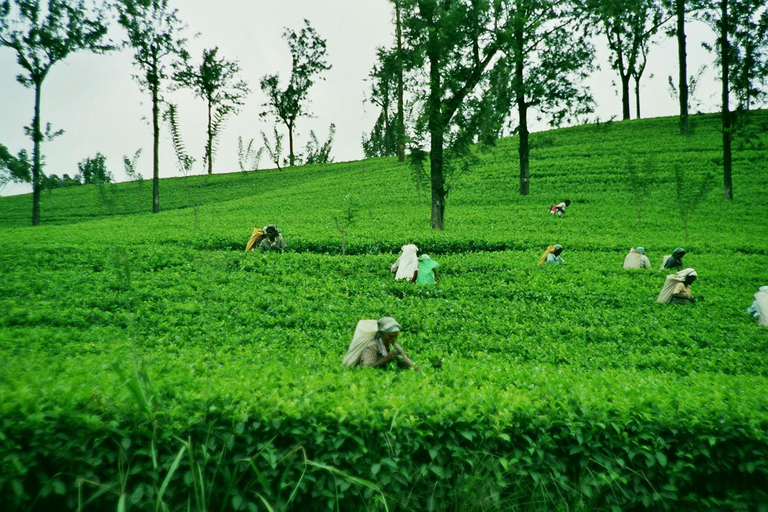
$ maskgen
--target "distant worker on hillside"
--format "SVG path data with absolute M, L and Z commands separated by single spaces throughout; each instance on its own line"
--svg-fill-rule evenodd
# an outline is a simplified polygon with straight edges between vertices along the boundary
M 431 259 L 429 255 L 424 254 L 418 257 L 419 263 L 415 282 L 419 284 L 436 284 L 437 276 L 436 270 L 439 268 L 439 263 Z
M 673 250 L 672 255 L 666 256 L 662 260 L 663 262 L 662 269 L 683 269 L 683 263 L 682 259 L 686 252 L 682 247 L 678 247 Z
M 691 286 L 698 276 L 693 268 L 688 268 L 666 277 L 665 283 L 657 299 L 657 302 L 672 304 L 688 304 L 696 301 L 691 294 Z
M 259 250 L 263 252 L 276 251 L 281 252 L 287 248 L 287 245 L 278 229 L 275 225 L 271 224 L 264 228 L 264 236 L 259 245 Z
M 412 368 L 418 371 L 418 367 L 407 356 L 400 345 L 396 343 L 401 326 L 393 317 L 384 317 L 377 320 L 360 320 L 357 325 L 353 339 L 343 360 L 343 364 L 347 366 L 369 366 L 375 368 L 383 367 L 395 359 L 399 368 Z
M 251 251 L 256 247 L 258 247 L 261 242 L 265 237 L 264 229 L 258 227 L 254 227 L 252 234 L 247 243 L 245 250 L 246 252 Z
M 414 281 L 419 267 L 419 261 L 417 255 L 418 247 L 413 244 L 403 245 L 401 254 L 391 268 L 391 272 L 395 274 L 395 280 L 407 279 L 410 282 Z
M 646 255 L 643 247 L 638 247 L 636 248 L 631 248 L 629 253 L 626 255 L 623 266 L 624 269 L 647 269 L 651 267 L 650 262 Z
M 762 286 L 754 296 L 754 300 L 751 306 L 747 310 L 753 317 L 758 325 L 763 326 L 768 326 L 768 286 Z
M 550 213 L 559 217 L 565 213 L 566 206 L 567 208 L 571 203 L 569 199 L 566 200 L 558 204 L 552 205 L 549 210 Z
M 545 263 L 554 265 L 558 265 L 565 262 L 560 255 L 563 251 L 563 247 L 558 244 L 554 244 L 556 245 L 551 245 L 545 250 L 538 263 L 539 267 Z

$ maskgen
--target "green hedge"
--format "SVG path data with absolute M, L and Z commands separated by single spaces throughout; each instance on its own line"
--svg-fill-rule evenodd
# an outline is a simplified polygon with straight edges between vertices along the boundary
M 181 401 L 152 386 L 145 372 L 128 378 L 121 401 L 104 404 L 101 397 L 85 393 L 72 410 L 31 412 L 32 404 L 3 407 L 0 493 L 4 498 L 4 510 L 111 510 L 121 502 L 125 510 L 151 510 L 159 503 L 171 510 L 261 510 L 309 510 L 384 510 L 432 510 L 724 510 L 762 511 L 768 502 L 768 425 L 763 400 L 738 388 L 750 382 L 713 384 L 694 377 L 685 382 L 625 372 L 602 376 L 603 384 L 551 367 L 495 372 L 459 398 L 440 396 L 439 388 L 423 394 L 424 404 L 397 397 L 412 387 L 424 391 L 437 374 L 355 371 L 308 398 L 304 382 L 277 400 L 266 397 L 248 399 L 252 389 L 233 390 L 233 395 Z M 617 392 L 623 387 L 630 398 L 617 396 L 613 404 L 589 397 L 596 388 Z M 481 373 L 467 366 L 457 381 L 465 387 Z M 280 379 L 275 370 L 266 377 Z

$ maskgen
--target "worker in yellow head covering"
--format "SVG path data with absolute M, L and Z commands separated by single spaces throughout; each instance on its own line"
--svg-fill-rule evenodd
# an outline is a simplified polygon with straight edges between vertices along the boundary
M 545 263 L 556 265 L 566 262 L 559 256 L 563 250 L 563 246 L 556 244 L 547 247 L 540 259 L 538 263 L 539 267 L 540 266 Z

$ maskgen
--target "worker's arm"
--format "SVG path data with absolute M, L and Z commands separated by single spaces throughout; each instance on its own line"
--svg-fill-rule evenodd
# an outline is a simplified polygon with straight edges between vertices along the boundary
M 413 278 L 412 276 L 411 282 L 416 282 L 418 274 L 418 268 L 414 273 Z
M 672 297 L 676 299 L 682 299 L 687 300 L 690 302 L 695 302 L 690 292 L 690 288 L 683 283 L 679 283 L 673 291 Z
M 395 343 L 394 348 L 399 354 L 402 359 L 409 367 L 414 368 L 418 368 L 413 361 L 410 360 L 405 353 L 402 348 L 399 344 Z
M 383 356 L 379 361 L 369 366 L 372 366 L 370 367 L 378 368 L 397 358 L 397 355 L 394 351 L 390 351 L 387 355 Z

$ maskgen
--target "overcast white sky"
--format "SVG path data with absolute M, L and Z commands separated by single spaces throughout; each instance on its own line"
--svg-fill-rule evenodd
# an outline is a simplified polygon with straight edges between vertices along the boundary
M 189 42 L 190 53 L 199 60 L 204 48 L 220 47 L 219 55 L 238 61 L 252 90 L 238 116 L 230 118 L 221 136 L 214 172 L 238 172 L 237 142 L 239 135 L 261 147 L 260 131 L 271 132 L 273 120 L 259 117 L 265 98 L 258 85 L 263 75 L 279 72 L 283 80 L 290 74 L 290 54 L 282 35 L 286 26 L 298 31 L 306 17 L 328 44 L 328 61 L 334 66 L 310 92 L 311 110 L 317 117 L 297 121 L 297 152 L 305 146 L 311 128 L 324 141 L 330 123 L 335 123 L 337 131 L 331 155 L 336 162 L 362 159 L 361 136 L 373 127 L 379 110 L 364 101 L 371 89 L 367 80 L 378 46 L 390 45 L 393 39 L 391 8 L 388 0 L 217 0 L 174 0 L 181 19 L 189 25 L 189 34 L 201 33 Z M 119 182 L 125 179 L 122 157 L 144 149 L 137 168 L 146 179 L 151 177 L 152 130 L 148 121 L 152 104 L 131 77 L 134 71 L 130 50 L 101 55 L 78 53 L 54 66 L 42 86 L 42 120 L 56 129 L 64 129 L 66 134 L 43 146 L 46 163 L 45 173 L 75 175 L 78 162 L 101 151 L 107 158 L 107 166 Z M 32 121 L 34 92 L 21 86 L 14 78 L 21 70 L 11 49 L 0 48 L 0 141 L 14 153 L 25 147 L 31 152 L 31 143 L 22 129 Z M 642 90 L 642 117 L 676 115 L 676 101 L 670 97 L 666 76 L 677 76 L 676 42 L 661 35 L 658 44 L 652 48 Z M 719 106 L 717 76 L 712 67 L 712 56 L 701 48 L 702 40 L 712 40 L 710 29 L 699 23 L 689 23 L 689 71 L 694 74 L 702 65 L 708 65 L 696 95 L 703 111 L 714 111 Z M 169 94 L 169 99 L 179 105 L 181 130 L 188 150 L 197 160 L 194 173 L 203 173 L 202 157 L 205 140 L 205 103 L 185 91 Z M 590 81 L 597 104 L 597 115 L 602 121 L 621 114 L 621 101 L 613 82 L 617 81 L 608 64 L 608 52 L 598 39 L 597 61 L 602 68 Z M 179 176 L 167 130 L 163 125 L 161 144 L 161 177 Z M 28 185 L 8 185 L 0 194 L 6 195 L 31 191 Z M 260 168 L 272 167 L 265 156 Z M 533 127 L 534 131 L 547 128 L 541 122 Z M 120 30 L 113 30 L 115 39 L 123 38 Z

